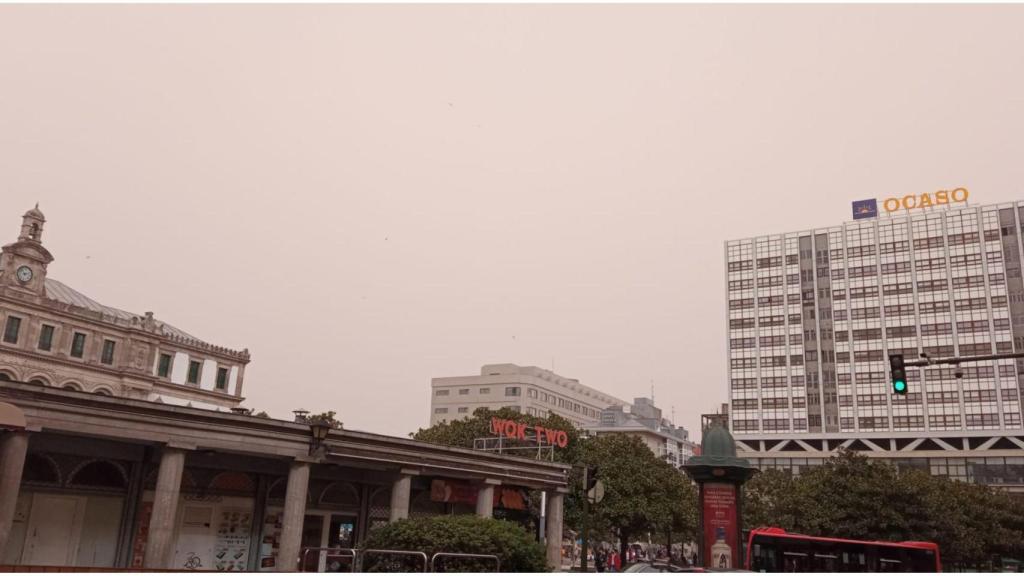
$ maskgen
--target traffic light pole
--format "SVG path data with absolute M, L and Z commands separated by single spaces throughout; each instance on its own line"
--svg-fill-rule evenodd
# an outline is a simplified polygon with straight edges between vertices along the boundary
M 581 554 L 580 568 L 581 572 L 587 572 L 588 566 L 588 550 L 589 530 L 588 521 L 589 507 L 588 478 L 589 466 L 584 465 L 583 470 L 583 485 L 582 519 Z
M 904 366 L 915 367 L 922 367 L 941 364 L 947 364 L 958 365 L 962 363 L 1005 359 L 1024 358 L 1024 352 L 1015 352 L 986 355 L 980 355 L 942 358 L 934 358 L 926 357 L 916 360 L 908 360 L 904 361 Z

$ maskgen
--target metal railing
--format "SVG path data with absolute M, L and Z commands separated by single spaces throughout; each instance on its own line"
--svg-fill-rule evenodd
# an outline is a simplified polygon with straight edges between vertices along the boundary
M 461 553 L 452 553 L 438 552 L 433 555 L 430 560 L 430 572 L 437 572 L 437 560 L 440 558 L 468 558 L 484 560 L 492 560 L 495 562 L 496 566 L 495 572 L 501 572 L 501 564 L 500 559 L 497 555 Z
M 358 555 L 357 549 L 347 548 L 313 547 L 307 547 L 302 549 L 300 570 L 305 572 L 310 552 L 317 552 L 317 563 L 314 571 L 320 572 L 320 559 L 324 559 L 325 564 L 332 558 L 342 558 L 351 560 L 351 567 L 350 572 L 355 572 L 356 562 Z
M 422 561 L 422 572 L 437 572 L 439 567 L 443 569 L 443 564 L 438 561 L 447 558 L 475 559 L 489 562 L 493 561 L 495 565 L 495 572 L 501 572 L 501 562 L 498 555 L 438 552 L 429 558 L 426 553 L 419 551 L 379 549 L 364 549 L 321 547 L 303 547 L 301 553 L 301 562 L 299 568 L 300 572 L 342 571 L 340 570 L 326 570 L 331 559 L 341 559 L 350 561 L 350 568 L 345 572 L 363 572 L 365 559 L 369 556 L 411 557 Z M 316 562 L 312 569 L 308 568 L 312 553 L 316 553 Z M 320 565 L 323 560 L 323 569 Z
M 427 556 L 424 552 L 417 551 L 397 550 L 375 549 L 357 550 L 358 568 L 356 571 L 363 572 L 363 564 L 367 555 L 386 556 L 411 556 L 423 559 L 423 572 L 428 572 L 430 567 L 430 562 Z

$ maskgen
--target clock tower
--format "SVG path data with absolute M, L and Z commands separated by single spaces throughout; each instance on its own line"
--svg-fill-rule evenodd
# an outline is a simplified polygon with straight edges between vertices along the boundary
M 43 246 L 41 240 L 45 218 L 38 205 L 24 214 L 20 233 L 17 242 L 3 246 L 0 258 L 0 286 L 41 296 L 45 294 L 44 281 L 48 264 L 53 261 L 53 256 Z

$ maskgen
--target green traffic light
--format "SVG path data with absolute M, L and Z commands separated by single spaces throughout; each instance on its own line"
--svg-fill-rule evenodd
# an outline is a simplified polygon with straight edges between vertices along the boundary
M 898 381 L 894 381 L 894 390 L 897 392 L 904 392 L 906 389 L 906 384 L 904 381 L 896 380 Z

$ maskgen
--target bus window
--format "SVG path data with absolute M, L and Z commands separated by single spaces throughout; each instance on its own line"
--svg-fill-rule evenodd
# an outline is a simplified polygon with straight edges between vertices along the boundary
M 771 544 L 754 544 L 752 551 L 751 558 L 752 565 L 751 570 L 758 572 L 779 572 L 778 560 L 776 546 Z
M 840 555 L 840 572 L 867 572 L 867 567 L 866 557 L 863 552 L 845 551 Z
M 908 550 L 909 569 L 914 572 L 935 572 L 937 568 L 937 563 L 934 551 L 920 549 Z
M 783 572 L 811 572 L 815 571 L 812 567 L 807 554 L 794 552 L 784 552 L 783 555 L 784 565 Z
M 898 559 L 886 558 L 880 554 L 879 563 L 879 572 L 902 572 L 907 571 L 904 567 L 902 562 Z
M 813 571 L 818 572 L 837 572 L 838 559 L 835 555 L 817 552 L 813 555 Z

